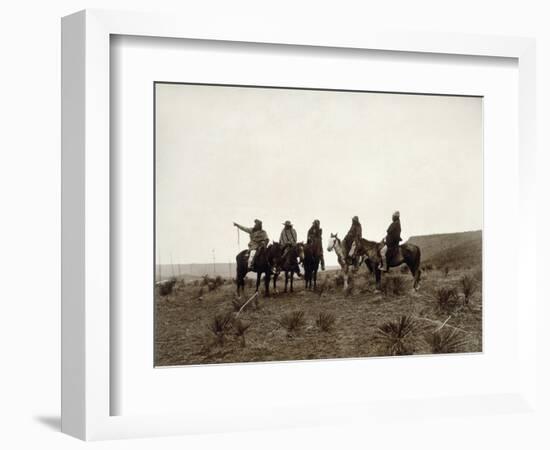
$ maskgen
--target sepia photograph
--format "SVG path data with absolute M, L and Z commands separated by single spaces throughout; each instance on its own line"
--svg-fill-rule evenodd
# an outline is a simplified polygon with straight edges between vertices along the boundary
M 279 87 L 155 82 L 154 119 L 155 212 L 154 361 L 155 367 L 232 363 L 475 353 L 483 352 L 482 241 L 483 217 L 483 97 Z

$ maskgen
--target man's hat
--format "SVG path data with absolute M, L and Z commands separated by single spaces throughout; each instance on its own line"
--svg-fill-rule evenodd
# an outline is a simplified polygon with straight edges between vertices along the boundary
M 353 216 L 352 220 L 354 221 L 358 221 L 359 220 L 358 216 Z
M 292 225 L 291 221 L 288 220 L 284 222 L 283 225 L 286 226 L 292 226 Z
M 320 223 L 319 219 L 316 219 L 312 222 L 315 224 L 320 224 Z
M 395 211 L 393 214 L 393 217 L 400 217 L 400 213 L 399 211 Z
M 256 224 L 262 224 L 262 221 L 258 219 L 255 219 L 254 222 Z

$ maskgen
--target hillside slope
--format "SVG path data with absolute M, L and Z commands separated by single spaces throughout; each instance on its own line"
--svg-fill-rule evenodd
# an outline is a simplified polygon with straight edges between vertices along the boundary
M 437 267 L 447 266 L 451 268 L 466 268 L 480 265 L 482 258 L 482 232 L 479 230 L 460 233 L 454 233 L 420 236 L 413 236 L 407 242 L 417 245 L 421 248 L 422 258 L 423 264 L 432 264 Z

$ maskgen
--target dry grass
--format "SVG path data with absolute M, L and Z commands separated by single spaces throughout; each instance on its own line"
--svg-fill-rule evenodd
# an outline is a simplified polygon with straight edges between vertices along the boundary
M 451 315 L 448 324 L 466 331 L 458 336 L 464 340 L 464 345 L 456 350 L 467 352 L 481 352 L 482 292 L 478 288 L 470 295 L 468 308 L 450 308 L 450 312 L 441 308 L 433 293 L 440 287 L 458 288 L 464 275 L 475 277 L 476 269 L 455 269 L 445 278 L 440 270 L 426 272 L 418 292 L 412 291 L 412 276 L 390 273 L 389 277 L 402 277 L 404 285 L 401 295 L 384 295 L 374 289 L 374 277 L 362 268 L 356 277 L 354 292 L 345 297 L 342 287 L 336 287 L 334 281 L 340 277 L 338 271 L 327 271 L 322 275 L 328 279 L 320 297 L 318 292 L 305 291 L 303 280 L 295 281 L 295 293 L 265 298 L 260 294 L 261 309 L 246 307 L 237 317 L 242 323 L 226 318 L 234 316 L 235 285 L 226 282 L 211 292 L 204 285 L 198 302 L 199 287 L 193 281 L 165 296 L 160 296 L 157 289 L 155 333 L 155 364 L 160 366 L 173 365 L 296 360 L 380 356 L 402 353 L 427 354 L 452 349 L 445 336 L 450 327 L 446 326 L 439 337 L 442 342 L 428 340 L 429 333 L 418 331 L 399 337 L 403 345 L 384 345 L 377 335 L 384 324 L 409 316 L 443 323 Z M 318 322 L 321 314 L 335 318 L 329 332 L 322 332 Z M 248 289 L 243 298 L 250 298 L 255 289 Z M 419 320 L 429 324 L 433 331 L 434 323 Z

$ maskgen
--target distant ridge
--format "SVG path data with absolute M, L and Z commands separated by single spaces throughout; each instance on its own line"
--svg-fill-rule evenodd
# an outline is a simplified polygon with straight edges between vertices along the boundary
M 417 236 L 410 237 L 407 242 L 420 246 L 421 251 L 422 264 L 432 264 L 437 267 L 447 266 L 451 268 L 463 268 L 481 265 L 482 257 L 482 230 L 452 233 Z

